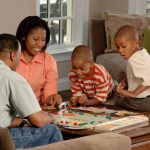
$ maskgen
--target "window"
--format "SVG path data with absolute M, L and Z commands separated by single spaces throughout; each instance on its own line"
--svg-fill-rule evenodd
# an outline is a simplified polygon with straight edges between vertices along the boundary
M 150 15 L 150 0 L 146 0 L 146 14 L 149 15 Z
M 72 43 L 72 27 L 73 13 L 73 9 L 72 4 L 73 6 L 72 0 L 40 0 L 40 17 L 46 20 L 50 29 L 51 33 L 50 40 L 50 45 L 63 44 L 68 44 Z
M 49 46 L 51 50 L 54 49 L 56 53 L 56 49 L 60 49 L 68 47 L 72 47 L 78 44 L 87 44 L 88 38 L 88 30 L 89 4 L 89 0 L 38 0 L 37 5 L 37 15 L 39 16 L 47 22 L 50 29 L 51 34 L 50 35 L 50 41 Z
M 146 15 L 146 1 L 148 0 L 128 0 L 128 13 L 130 14 L 145 15 Z

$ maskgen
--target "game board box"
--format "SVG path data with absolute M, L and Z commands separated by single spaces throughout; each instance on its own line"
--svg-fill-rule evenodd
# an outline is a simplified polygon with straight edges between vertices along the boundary
M 96 125 L 95 126 L 95 131 L 107 131 L 105 132 L 112 131 L 118 133 L 119 133 L 129 130 L 144 126 L 147 126 L 149 123 L 148 117 L 147 117 L 143 115 L 138 115 L 134 116 L 130 116 L 122 118 L 115 120 L 111 120 L 113 121 L 106 122 Z

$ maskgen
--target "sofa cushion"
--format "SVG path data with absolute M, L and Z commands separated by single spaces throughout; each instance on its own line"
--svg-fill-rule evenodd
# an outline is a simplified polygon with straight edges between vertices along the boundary
M 108 54 L 103 54 L 98 56 L 96 60 L 96 63 L 103 65 L 109 72 L 113 79 L 117 81 L 118 82 L 122 79 L 122 75 L 124 75 L 126 68 L 127 61 L 121 57 L 119 53 L 106 53 Z
M 0 150 L 15 150 L 15 146 L 13 142 L 10 134 L 8 129 L 6 128 L 0 128 Z
M 147 49 L 147 50 L 150 54 L 150 28 L 145 28 L 144 31 L 144 37 L 143 41 L 142 46 Z
M 104 134 L 99 134 L 83 137 L 70 140 L 68 140 L 52 144 L 47 145 L 34 148 L 29 149 L 32 150 L 131 150 L 131 141 L 129 137 L 120 134 L 112 133 L 102 133 Z
M 131 15 L 127 14 L 115 13 L 105 12 L 105 27 L 106 33 L 107 45 L 107 49 L 105 51 L 106 53 L 111 52 L 116 52 L 116 49 L 114 43 L 114 36 L 118 29 L 122 26 L 127 25 L 131 25 L 135 27 L 138 31 L 141 38 L 142 39 L 145 27 L 148 27 L 146 26 L 150 25 L 150 17 L 137 15 Z

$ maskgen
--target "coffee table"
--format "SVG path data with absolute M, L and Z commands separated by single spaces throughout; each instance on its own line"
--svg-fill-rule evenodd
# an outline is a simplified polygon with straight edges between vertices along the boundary
M 132 149 L 135 150 L 137 149 L 138 150 L 139 146 L 140 148 L 144 148 L 146 146 L 150 146 L 150 125 L 146 125 L 148 126 L 140 127 L 126 131 L 120 132 L 119 133 L 130 137 L 131 139 Z M 64 139 L 69 139 L 76 138 L 80 137 L 85 136 L 96 134 L 104 133 L 104 131 L 98 132 L 93 129 L 85 129 L 77 130 L 71 129 L 67 129 L 63 127 L 60 128 L 62 133 L 64 137 Z M 144 115 L 146 115 L 149 119 L 149 113 L 144 113 Z M 111 132 L 116 132 L 114 131 L 113 131 Z
M 132 149 L 135 150 L 140 150 L 139 148 L 142 148 L 141 150 L 144 150 L 142 149 L 147 150 L 145 149 L 143 149 L 146 147 L 144 146 L 149 147 L 150 145 L 150 126 L 148 125 L 149 126 L 139 127 L 135 129 L 130 130 L 122 132 L 119 133 L 130 137 L 131 139 Z M 60 127 L 60 129 L 62 133 L 65 140 L 72 139 L 72 138 L 76 138 L 90 135 L 103 133 L 105 132 L 97 132 L 93 129 L 85 129 L 77 130 L 71 129 L 67 129 L 63 127 Z M 145 114 L 149 119 L 149 113 L 142 113 Z
M 150 126 L 144 126 L 139 128 L 126 131 L 119 133 L 127 136 L 129 136 L 131 139 L 131 143 L 133 148 L 136 147 L 141 147 L 145 145 L 150 144 Z M 92 129 L 89 129 L 75 130 L 66 129 L 62 127 L 60 128 L 65 140 L 69 139 L 76 138 L 84 136 L 86 136 L 90 135 L 104 133 L 102 132 L 96 132 Z

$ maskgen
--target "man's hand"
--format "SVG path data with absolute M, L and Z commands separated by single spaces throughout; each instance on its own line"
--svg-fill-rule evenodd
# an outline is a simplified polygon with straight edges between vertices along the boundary
M 51 123 L 56 124 L 56 122 L 54 116 L 53 116 L 46 112 L 40 111 L 35 113 L 34 113 L 28 116 L 27 118 L 31 125 L 38 127 L 45 127 L 43 126 L 47 125 Z
M 50 115 L 51 123 L 57 125 L 56 119 L 53 115 L 48 113 L 49 117 Z

